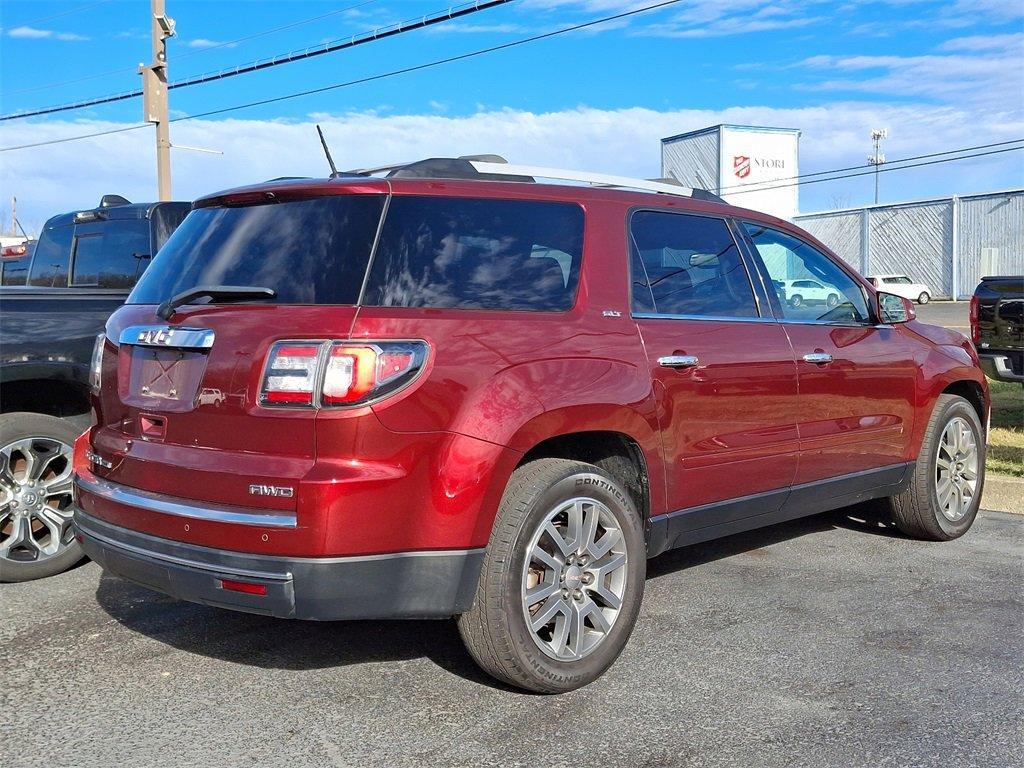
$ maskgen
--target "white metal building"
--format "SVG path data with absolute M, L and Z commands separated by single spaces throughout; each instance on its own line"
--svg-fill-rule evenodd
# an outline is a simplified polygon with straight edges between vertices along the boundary
M 913 201 L 796 215 L 794 221 L 822 241 L 864 275 L 888 273 L 905 274 L 930 286 L 935 298 L 969 298 L 983 275 L 1024 275 L 1024 188 L 998 192 Z
M 674 178 L 686 186 L 704 188 L 717 194 L 730 203 L 790 219 L 798 213 L 798 186 L 784 183 L 799 175 L 799 130 L 722 124 L 661 139 L 663 178 Z

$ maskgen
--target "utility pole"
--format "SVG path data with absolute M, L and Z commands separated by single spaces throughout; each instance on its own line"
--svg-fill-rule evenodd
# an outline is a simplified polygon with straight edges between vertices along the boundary
M 886 162 L 885 155 L 880 152 L 881 141 L 887 138 L 887 129 L 876 129 L 871 131 L 871 138 L 874 143 L 874 154 L 868 157 L 868 163 L 875 167 L 874 180 L 875 178 L 875 191 L 874 200 L 875 204 L 879 204 L 879 166 Z
M 158 199 L 162 201 L 171 200 L 171 181 L 169 124 L 166 39 L 175 35 L 175 21 L 165 14 L 165 0 L 151 0 L 151 29 L 153 62 L 148 66 L 139 64 L 139 72 L 143 79 L 144 120 L 155 124 L 156 132 L 156 144 L 158 191 Z

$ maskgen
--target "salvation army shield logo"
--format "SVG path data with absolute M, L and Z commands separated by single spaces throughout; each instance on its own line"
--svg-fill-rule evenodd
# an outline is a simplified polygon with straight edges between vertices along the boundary
M 737 177 L 742 179 L 749 176 L 751 168 L 750 158 L 746 156 L 734 156 L 733 159 L 734 173 Z

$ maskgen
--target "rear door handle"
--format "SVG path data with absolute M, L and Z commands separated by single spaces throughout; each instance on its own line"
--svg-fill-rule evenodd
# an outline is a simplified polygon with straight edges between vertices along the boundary
M 675 355 L 660 357 L 657 361 L 660 366 L 679 369 L 693 367 L 698 365 L 699 361 L 698 357 L 690 355 Z
M 803 360 L 806 362 L 820 365 L 830 363 L 834 360 L 831 354 L 823 352 L 814 352 L 803 355 Z

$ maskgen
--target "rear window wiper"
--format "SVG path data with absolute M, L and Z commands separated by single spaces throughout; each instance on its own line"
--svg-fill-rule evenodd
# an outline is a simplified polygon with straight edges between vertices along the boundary
M 181 292 L 160 304 L 156 312 L 157 316 L 164 320 L 169 320 L 176 308 L 188 303 L 197 298 L 207 297 L 217 302 L 243 301 L 249 299 L 268 299 L 276 297 L 276 291 L 270 288 L 254 286 L 221 286 L 197 286 Z

